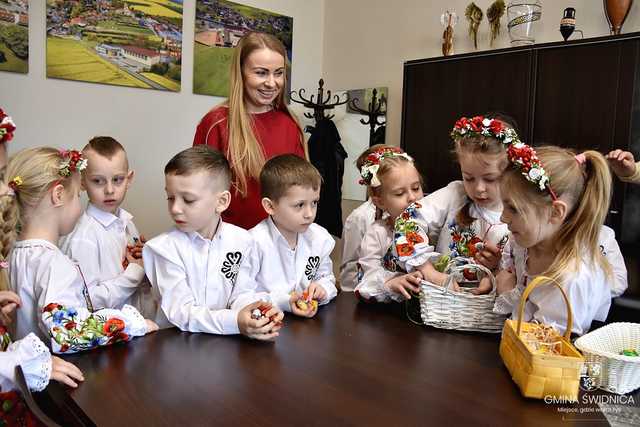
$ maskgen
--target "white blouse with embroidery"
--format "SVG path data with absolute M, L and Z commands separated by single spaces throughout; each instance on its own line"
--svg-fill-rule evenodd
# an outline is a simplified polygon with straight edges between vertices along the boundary
M 508 234 L 508 226 L 500 221 L 501 211 L 494 211 L 471 204 L 469 210 L 470 216 L 477 219 L 467 228 L 460 227 L 456 221 L 456 216 L 468 200 L 462 181 L 455 181 L 442 188 L 426 196 L 418 202 L 420 207 L 416 209 L 411 206 L 406 210 L 412 213 L 412 220 L 417 227 L 416 233 L 435 246 L 435 252 L 432 246 L 418 244 L 404 253 L 399 249 L 401 261 L 405 262 L 410 266 L 417 267 L 428 261 L 433 262 L 442 255 L 471 257 L 478 250 L 476 244 L 482 242 L 488 242 L 494 245 L 504 245 Z M 403 243 L 406 236 L 402 231 L 396 238 L 396 245 Z
M 204 238 L 196 232 L 186 233 L 174 228 L 170 231 L 162 234 L 147 242 L 143 250 L 144 265 L 154 293 L 158 292 L 162 311 L 167 321 L 184 331 L 220 334 L 239 334 L 237 318 L 240 309 L 260 298 L 255 292 L 254 270 L 251 262 L 252 254 L 255 249 L 253 240 L 248 231 L 228 223 L 221 221 L 217 231 L 211 240 Z
M 340 270 L 340 286 L 342 291 L 353 291 L 358 283 L 358 273 L 359 275 L 358 261 L 360 258 L 360 250 L 363 239 L 367 230 L 375 220 L 376 207 L 370 199 L 369 199 L 351 212 L 345 221 L 342 235 L 343 247 Z
M 568 272 L 563 275 L 561 284 L 568 298 L 571 305 L 573 316 L 572 332 L 581 335 L 588 331 L 593 320 L 604 321 L 607 316 L 611 301 L 611 290 L 613 285 L 601 268 L 593 263 L 582 260 L 575 272 Z M 567 322 L 567 309 L 563 298 L 560 292 L 555 286 L 548 285 L 539 287 L 532 291 L 526 303 L 523 321 L 530 321 L 535 319 L 542 323 L 555 327 L 562 335 L 565 331 Z M 501 295 L 497 298 L 494 308 L 494 312 L 517 316 L 521 297 L 526 286 L 534 278 L 527 273 L 527 250 L 521 247 L 511 238 L 504 249 L 500 269 L 512 268 L 516 275 L 516 287 L 512 290 Z
M 333 237 L 322 227 L 316 224 L 311 224 L 305 232 L 298 234 L 296 249 L 291 249 L 288 243 L 277 228 L 272 219 L 268 217 L 249 231 L 255 241 L 256 249 L 253 253 L 251 262 L 256 270 L 255 278 L 257 285 L 256 291 L 266 293 L 273 304 L 283 311 L 291 311 L 289 300 L 291 292 L 302 293 L 308 288 L 311 282 L 318 282 L 326 292 L 326 298 L 317 302 L 321 305 L 325 304 L 332 300 L 337 294 L 332 262 L 330 256 L 335 244 Z
M 101 315 L 99 301 L 104 301 L 99 294 L 88 291 L 77 266 L 54 245 L 46 240 L 38 239 L 29 239 L 15 242 L 10 253 L 10 282 L 13 289 L 20 297 L 22 304 L 16 315 L 16 339 L 26 337 L 30 332 L 34 332 L 45 342 L 50 340 L 54 352 L 68 353 L 110 344 L 117 341 L 126 341 L 136 336 L 143 336 L 147 330 L 146 323 L 134 307 L 126 306 L 121 310 L 110 309 L 106 311 L 109 318 L 116 316 L 122 321 L 111 332 L 118 335 L 115 339 L 109 334 L 101 333 L 93 328 L 94 321 L 98 318 L 107 319 L 107 314 Z M 96 310 L 92 317 L 88 314 L 91 309 Z M 56 327 L 65 329 L 56 332 Z M 53 316 L 54 311 L 58 312 Z

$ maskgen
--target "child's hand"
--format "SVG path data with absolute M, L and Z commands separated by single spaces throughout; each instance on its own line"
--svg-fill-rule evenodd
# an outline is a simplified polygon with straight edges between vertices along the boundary
M 634 174 L 636 169 L 634 157 L 632 153 L 618 149 L 616 149 L 607 154 L 606 157 L 611 167 L 615 174 L 619 177 L 628 177 Z
M 283 313 L 275 307 L 271 307 L 264 315 L 262 319 L 252 319 L 251 312 L 255 309 L 265 305 L 269 306 L 270 304 L 263 301 L 258 301 L 244 307 L 239 311 L 237 320 L 240 333 L 250 338 L 261 340 L 274 340 L 279 334 L 278 332 L 282 326 Z
M 291 312 L 295 315 L 302 317 L 310 318 L 314 316 L 317 312 L 318 304 L 312 304 L 310 299 L 306 305 L 307 309 L 300 308 L 297 303 L 300 300 L 304 298 L 303 295 L 299 294 L 295 292 L 292 292 L 289 301 Z
M 495 270 L 498 266 L 501 256 L 501 250 L 495 245 L 488 243 L 482 243 L 482 249 L 476 253 L 475 257 L 474 257 L 476 261 L 486 267 L 490 270 Z
M 146 319 L 145 318 L 145 322 L 147 326 L 147 334 L 150 333 L 154 332 L 159 330 L 159 326 L 154 322 L 152 320 Z
M 420 271 L 414 271 L 414 272 L 393 278 L 386 282 L 385 285 L 389 290 L 395 293 L 403 295 L 405 299 L 409 300 L 411 297 L 408 291 L 416 293 L 420 292 L 419 291 L 419 285 L 421 280 L 423 276 Z
M 74 365 L 56 356 L 52 356 L 52 366 L 50 378 L 57 381 L 65 384 L 71 387 L 75 388 L 79 385 L 75 381 L 85 381 L 82 372 Z
M 141 257 L 137 258 L 133 255 L 131 251 L 127 250 L 125 257 L 125 262 L 126 260 L 127 265 L 133 263 L 138 265 L 143 268 L 144 268 L 143 260 Z M 124 267 L 124 262 L 123 265 Z
M 319 283 L 315 282 L 311 282 L 307 288 L 307 292 L 309 296 L 309 300 L 315 300 L 319 302 L 324 301 L 327 297 L 326 291 Z
M 496 277 L 496 291 L 498 295 L 508 292 L 515 288 L 517 280 L 516 275 L 512 268 L 508 268 L 499 272 Z
M 418 267 L 418 269 L 421 273 L 424 280 L 437 285 L 442 286 L 445 284 L 448 276 L 447 274 L 437 271 L 431 262 L 426 262 L 426 263 Z
M 9 291 L 0 291 L 0 324 L 9 325 L 13 322 L 13 312 L 20 306 L 21 302 L 19 296 L 13 292 Z
M 479 295 L 486 294 L 490 292 L 492 288 L 491 281 L 489 277 L 485 276 L 480 280 L 479 285 L 477 288 L 471 290 L 471 293 L 475 295 Z

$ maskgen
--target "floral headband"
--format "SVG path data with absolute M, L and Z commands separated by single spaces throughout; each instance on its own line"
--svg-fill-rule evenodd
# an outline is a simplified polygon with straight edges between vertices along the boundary
M 59 175 L 64 178 L 71 176 L 72 173 L 77 171 L 81 172 L 86 169 L 88 163 L 87 159 L 83 157 L 82 153 L 76 150 L 61 150 L 60 153 L 62 160 L 59 167 Z
M 413 163 L 413 158 L 399 148 L 397 147 L 381 147 L 368 155 L 363 164 L 360 170 L 361 179 L 359 181 L 360 184 L 365 185 L 369 185 L 373 187 L 377 187 L 382 185 L 377 176 L 377 172 L 380 164 L 384 159 L 394 157 L 402 157 Z
M 491 137 L 496 139 L 506 146 L 514 143 L 521 142 L 515 130 L 497 119 L 486 118 L 482 116 L 476 116 L 472 118 L 462 117 L 456 122 L 450 136 L 456 141 L 463 137 L 474 136 Z
M 62 159 L 62 160 L 58 168 L 58 173 L 62 178 L 66 178 L 76 171 L 81 172 L 86 169 L 88 162 L 78 150 L 60 150 L 59 153 Z M 8 194 L 10 196 L 15 196 L 24 182 L 21 176 L 14 176 L 8 184 L 9 189 Z
M 11 141 L 13 137 L 13 133 L 16 129 L 15 125 L 10 116 L 6 115 L 2 109 L 0 109 L 0 143 L 3 143 Z
M 476 116 L 472 118 L 462 117 L 455 124 L 451 134 L 452 139 L 456 141 L 463 137 L 472 136 L 492 137 L 496 139 L 506 146 L 509 160 L 516 169 L 520 170 L 522 174 L 527 180 L 535 185 L 541 191 L 548 191 L 553 200 L 557 200 L 557 196 L 550 186 L 550 180 L 549 176 L 543 167 L 534 149 L 520 141 L 516 131 L 510 127 L 505 125 L 502 121 L 481 116 Z

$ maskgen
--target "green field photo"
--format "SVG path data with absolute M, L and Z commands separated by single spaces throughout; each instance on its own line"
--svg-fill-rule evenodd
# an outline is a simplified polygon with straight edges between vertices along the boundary
M 47 0 L 47 38 L 46 77 L 97 83 L 178 92 L 181 86 L 182 32 L 182 0 L 103 0 L 99 2 Z
M 0 71 L 7 71 L 21 73 L 28 73 L 28 60 L 17 57 L 13 52 L 7 45 L 0 41 Z
M 216 47 L 208 47 L 199 43 L 195 43 L 194 56 L 194 81 L 193 92 L 197 94 L 228 97 L 229 71 L 233 50 L 228 48 Z
M 151 86 L 131 76 L 114 65 L 103 59 L 88 45 L 73 39 L 65 39 L 54 37 L 47 37 L 47 77 L 101 83 L 120 85 L 133 87 L 150 88 Z

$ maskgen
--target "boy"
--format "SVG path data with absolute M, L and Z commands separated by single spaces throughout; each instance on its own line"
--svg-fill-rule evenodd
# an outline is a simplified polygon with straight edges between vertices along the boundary
M 198 145 L 180 152 L 169 161 L 165 168 L 165 179 L 169 213 L 175 223 L 175 228 L 147 242 L 143 250 L 143 259 L 152 288 L 160 292 L 162 311 L 169 321 L 184 331 L 223 334 L 241 334 L 257 339 L 268 340 L 277 337 L 284 313 L 256 298 L 251 261 L 254 245 L 253 240 L 247 231 L 221 220 L 221 214 L 228 208 L 231 198 L 230 190 L 231 174 L 229 164 L 223 155 L 205 145 Z
M 269 216 L 250 231 L 256 242 L 256 250 L 253 261 L 258 269 L 256 273 L 257 291 L 268 292 L 272 302 L 283 311 L 288 311 L 302 317 L 313 317 L 317 311 L 318 304 L 326 304 L 337 295 L 330 255 L 336 242 L 323 227 L 313 223 L 316 214 L 321 182 L 321 176 L 315 167 L 305 160 L 293 155 L 287 154 L 272 158 L 265 165 L 260 175 L 260 181 L 262 193 L 262 205 Z
M 145 317 L 155 318 L 154 304 L 151 300 L 150 287 L 144 280 L 145 276 L 142 259 L 134 256 L 134 252 L 139 253 L 139 248 L 143 242 L 132 220 L 133 216 L 121 207 L 129 187 L 133 181 L 134 171 L 130 170 L 126 153 L 123 146 L 113 138 L 108 136 L 93 137 L 83 149 L 83 154 L 88 161 L 88 165 L 82 176 L 82 188 L 87 191 L 89 203 L 73 232 L 60 241 L 60 249 L 69 257 L 78 263 L 86 283 L 94 297 L 95 308 L 110 307 L 119 307 L 126 303 L 133 305 L 141 311 Z

